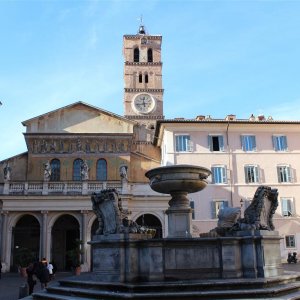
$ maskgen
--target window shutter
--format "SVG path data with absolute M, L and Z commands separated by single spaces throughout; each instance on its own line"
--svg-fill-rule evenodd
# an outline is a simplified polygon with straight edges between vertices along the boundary
M 276 141 L 277 140 L 276 136 L 272 136 L 273 146 L 273 148 L 276 152 L 278 149 Z
M 255 182 L 259 182 L 259 170 L 258 166 L 254 166 L 255 180 Z
M 223 136 L 218 136 L 219 145 L 219 149 L 220 151 L 224 151 L 224 140 Z
M 287 170 L 288 182 L 292 182 L 292 168 L 289 166 L 287 166 L 286 169 Z
M 245 177 L 245 182 L 248 183 L 249 183 L 248 168 L 248 166 L 246 166 L 244 167 Z
M 187 151 L 192 152 L 193 150 L 193 143 L 188 137 L 187 142 Z
M 208 147 L 210 151 L 213 151 L 213 149 L 212 136 L 210 135 L 208 135 Z
M 283 149 L 281 150 L 287 150 L 287 137 L 286 136 L 282 136 L 282 145 Z
M 282 182 L 281 177 L 281 167 L 278 166 L 277 169 L 278 181 L 279 183 Z
M 241 147 L 244 152 L 245 150 L 245 136 L 243 135 L 241 135 Z
M 227 181 L 226 171 L 227 171 L 226 167 L 221 167 L 222 177 L 222 183 L 226 183 Z
M 256 151 L 256 137 L 255 136 L 251 136 L 252 143 L 253 149 L 251 150 Z
M 214 201 L 211 201 L 211 218 L 214 219 L 216 218 L 216 206 Z

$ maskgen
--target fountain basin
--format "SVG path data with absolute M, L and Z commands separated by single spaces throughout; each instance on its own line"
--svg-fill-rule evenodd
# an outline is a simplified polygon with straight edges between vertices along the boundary
M 150 187 L 155 191 L 161 193 L 168 194 L 172 194 L 173 192 L 182 191 L 189 193 L 194 193 L 200 191 L 207 186 L 207 178 L 212 172 L 208 169 L 200 166 L 188 165 L 173 165 L 171 166 L 165 166 L 152 169 L 148 171 L 145 175 L 150 181 Z

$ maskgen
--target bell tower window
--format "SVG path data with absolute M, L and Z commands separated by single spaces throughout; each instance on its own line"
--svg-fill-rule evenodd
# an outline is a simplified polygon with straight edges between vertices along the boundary
M 148 83 L 148 74 L 145 74 L 145 83 Z
M 135 48 L 134 51 L 134 62 L 139 62 L 139 48 Z
M 147 52 L 148 56 L 148 62 L 153 62 L 153 52 L 151 48 L 150 49 L 149 48 Z
M 142 83 L 142 74 L 140 72 L 139 77 L 139 83 Z

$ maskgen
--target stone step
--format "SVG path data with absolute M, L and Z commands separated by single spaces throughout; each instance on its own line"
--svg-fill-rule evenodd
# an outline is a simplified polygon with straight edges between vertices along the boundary
M 210 289 L 204 290 L 195 290 L 191 288 L 188 290 L 180 290 L 180 288 L 174 291 L 168 291 L 162 290 L 154 292 L 151 288 L 143 292 L 121 291 L 116 289 L 114 291 L 90 289 L 79 287 L 53 286 L 48 288 L 46 293 L 41 292 L 33 294 L 33 299 L 40 299 L 67 300 L 74 299 L 78 300 L 95 299 L 143 299 L 147 300 L 154 299 L 162 299 L 166 300 L 177 299 L 238 299 L 255 299 L 260 298 L 269 299 L 286 299 L 284 300 L 300 299 L 300 282 L 294 282 L 286 284 L 279 285 L 267 288 L 263 287 L 262 288 L 240 289 L 223 289 L 225 290 L 217 289 L 216 291 L 212 285 Z

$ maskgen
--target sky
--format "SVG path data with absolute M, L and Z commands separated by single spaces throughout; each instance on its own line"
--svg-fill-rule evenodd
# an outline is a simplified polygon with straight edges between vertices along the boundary
M 26 129 L 21 122 L 78 101 L 84 102 L 119 115 L 123 116 L 123 72 L 124 60 L 122 54 L 123 34 L 137 34 L 141 16 L 149 34 L 161 34 L 163 38 L 162 48 L 164 103 L 164 118 L 194 118 L 198 115 L 210 115 L 214 118 L 224 118 L 229 114 L 235 114 L 239 118 L 249 118 L 250 114 L 270 116 L 278 120 L 300 120 L 300 1 L 278 0 L 253 1 L 235 0 L 187 0 L 183 1 L 175 0 L 92 0 L 0 0 L 0 100 L 2 104 L 0 108 L 0 161 L 27 151 L 23 134 Z

